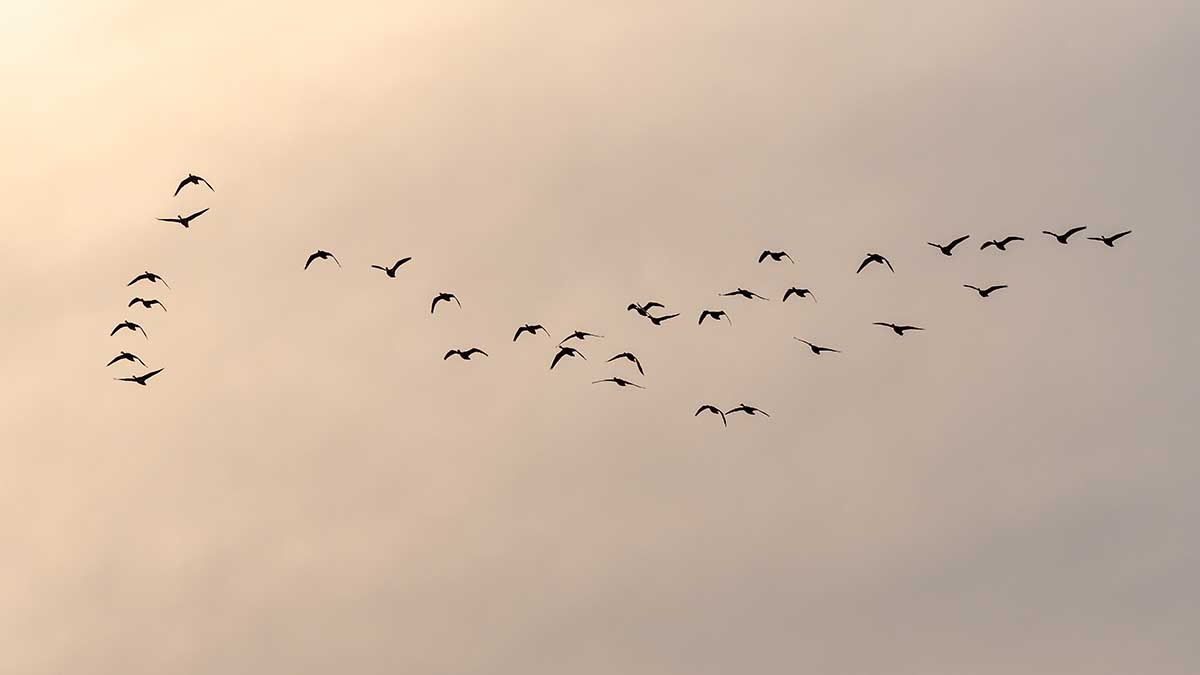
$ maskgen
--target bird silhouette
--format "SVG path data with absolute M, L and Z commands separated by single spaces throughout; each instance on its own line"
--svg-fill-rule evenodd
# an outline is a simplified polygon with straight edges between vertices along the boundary
M 398 260 L 390 267 L 372 264 L 370 267 L 384 271 L 388 277 L 395 278 L 398 268 L 412 259 L 411 257 L 405 257 Z
M 841 353 L 840 350 L 819 346 L 808 341 L 794 336 L 794 339 L 808 345 L 813 353 L 819 356 L 823 352 Z
M 795 295 L 800 298 L 811 297 L 815 303 L 816 301 L 815 295 L 808 289 L 804 288 L 791 287 L 786 290 L 782 299 L 782 302 L 786 302 L 790 296 Z
M 583 331 L 576 331 L 563 339 L 559 344 L 561 345 L 570 340 L 575 339 L 584 340 L 589 337 L 599 338 L 603 338 L 603 336 L 590 333 Z
M 723 310 L 703 310 L 699 316 L 698 325 L 701 325 L 706 318 L 710 317 L 717 321 L 724 317 L 730 324 L 733 324 L 728 314 Z
M 724 297 L 739 296 L 748 299 L 759 299 L 766 300 L 768 299 L 753 292 L 739 287 L 739 288 L 733 291 L 719 294 Z
M 706 404 L 699 407 L 693 416 L 698 416 L 703 412 L 709 412 L 718 415 L 721 419 L 724 426 L 727 426 L 727 420 L 724 412 L 715 406 L 708 404 Z
M 308 256 L 304 268 L 306 271 L 313 261 L 319 259 L 333 259 L 340 269 L 340 261 L 333 254 L 327 251 L 318 249 L 318 250 Z
M 627 311 L 634 311 L 644 317 L 649 317 L 649 311 L 654 308 L 660 308 L 665 309 L 665 306 L 657 302 L 648 302 L 644 304 L 635 303 L 628 304 Z
M 595 381 L 592 383 L 595 384 L 606 382 L 611 382 L 616 384 L 620 387 L 632 386 L 638 388 L 644 389 L 645 387 L 631 382 L 618 377 L 613 377 Z
M 539 329 L 549 337 L 550 335 L 547 329 L 545 329 L 541 324 L 525 324 L 517 329 L 516 333 L 514 334 L 513 341 L 516 342 L 519 337 L 524 333 L 528 333 L 532 335 L 536 334 Z
M 943 246 L 932 242 L 927 242 L 929 245 L 939 249 L 944 256 L 951 256 L 954 248 L 964 241 L 968 239 L 970 235 L 964 235 Z
M 577 356 L 586 360 L 586 356 L 574 348 L 565 346 L 558 346 L 559 350 L 554 357 L 550 366 L 550 370 L 553 370 L 560 360 L 565 357 L 575 357 Z
M 647 315 L 647 318 L 656 326 L 660 326 L 664 322 L 670 319 L 680 316 L 677 312 L 673 314 L 664 315 L 656 317 L 651 315 Z
M 644 371 L 642 365 L 637 357 L 633 354 L 629 352 L 622 352 L 607 360 L 608 363 L 618 359 L 625 359 L 633 363 L 637 368 L 640 374 L 644 375 Z
M 215 191 L 207 180 L 199 176 L 189 173 L 187 177 L 180 182 L 173 196 L 177 196 L 184 187 L 190 184 L 198 185 L 201 183 L 209 187 L 210 191 Z
M 139 357 L 129 352 L 121 351 L 120 353 L 106 364 L 106 367 L 110 366 L 120 361 L 125 360 L 132 362 L 136 361 L 145 367 L 146 365 Z
M 126 320 L 116 325 L 110 333 L 110 337 L 114 335 L 120 330 L 125 329 L 135 332 L 140 330 L 148 340 L 148 336 L 144 330 L 139 324 Z
M 128 303 L 127 307 L 131 307 L 136 304 L 140 303 L 145 309 L 151 309 L 154 305 L 158 305 L 164 311 L 166 311 L 165 305 L 156 299 L 144 299 L 139 297 L 135 297 Z
M 886 264 L 890 270 L 894 273 L 894 269 L 888 259 L 877 253 L 869 253 L 860 265 L 856 273 L 860 273 L 868 264 L 875 263 Z
M 752 416 L 759 414 L 767 417 L 771 416 L 763 410 L 741 403 L 736 407 L 724 413 L 727 415 L 740 412 Z
M 774 251 L 764 250 L 760 255 L 757 262 L 762 263 L 769 258 L 775 262 L 780 262 L 786 257 L 794 265 L 794 261 L 786 251 Z
M 983 243 L 980 248 L 981 251 L 986 249 L 987 247 L 992 246 L 996 248 L 1000 251 L 1005 251 L 1008 244 L 1009 244 L 1015 241 L 1024 241 L 1023 237 L 1010 235 L 1000 240 L 990 240 Z
M 158 218 L 157 220 L 164 222 L 172 222 L 180 224 L 185 228 L 189 227 L 192 220 L 207 212 L 210 208 L 206 208 L 187 216 L 178 215 L 174 218 Z
M 987 288 L 986 289 L 967 284 L 964 284 L 964 287 L 975 290 L 981 298 L 987 298 L 992 292 L 1009 287 L 1006 285 L 994 285 Z
M 145 387 L 149 379 L 164 370 L 162 367 L 139 376 L 126 377 L 122 378 L 112 378 L 115 380 L 121 381 L 134 382 Z
M 470 360 L 473 355 L 477 353 L 485 356 L 489 356 L 486 352 L 478 348 L 473 348 L 467 349 L 468 350 L 451 349 L 444 355 L 443 360 L 447 360 L 452 356 L 458 356 L 464 360 Z
M 454 300 L 461 309 L 461 302 L 453 293 L 441 292 L 434 297 L 431 306 L 431 314 L 433 314 L 439 302 L 444 301 Z
M 1042 231 L 1042 233 L 1053 237 L 1061 244 L 1067 244 L 1070 237 L 1075 234 L 1086 229 L 1086 226 L 1078 226 L 1068 230 L 1062 234 L 1056 234 L 1050 231 Z
M 1114 247 L 1114 243 L 1121 238 L 1129 234 L 1133 231 L 1129 230 L 1107 237 L 1102 236 L 1098 237 L 1089 237 L 1087 239 L 1101 242 L 1110 247 Z
M 170 289 L 170 287 L 161 276 L 151 272 L 146 271 L 137 276 L 127 283 L 127 286 L 131 286 L 141 280 L 147 280 L 152 283 L 156 283 L 161 281 L 166 288 Z
M 905 331 L 914 330 L 924 330 L 923 328 L 914 326 L 900 325 L 884 322 L 874 322 L 874 325 L 887 327 L 893 330 L 898 335 L 902 337 Z

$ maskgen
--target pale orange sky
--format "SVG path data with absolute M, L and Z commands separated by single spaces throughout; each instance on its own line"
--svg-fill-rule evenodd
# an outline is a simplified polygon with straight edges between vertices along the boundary
M 213 673 L 828 674 L 1198 673 L 1200 624 L 1195 329 L 1200 97 L 1192 80 L 1200 55 L 1200 8 L 1194 3 L 726 3 L 397 2 L 115 3 L 8 3 L 0 12 L 5 237 L 0 248 L 5 313 L 0 464 L 0 673 Z M 590 380 L 633 372 L 603 359 L 629 349 L 646 365 L 645 391 L 592 386 Z M 589 359 L 546 371 L 556 341 L 577 327 L 607 336 L 582 347 Z M 165 371 L 144 388 L 110 380 L 132 370 L 103 364 L 124 347 Z M 1037 232 L 1077 224 L 1096 234 L 1135 230 L 1113 250 L 1079 238 L 1063 248 Z M 772 418 L 693 419 L 698 404 L 759 405 Z M 623 308 L 653 298 L 684 315 L 657 330 Z M 981 241 L 1012 232 L 1029 238 L 1005 254 L 979 253 Z M 853 271 L 867 250 L 887 254 L 897 273 Z M 145 268 L 163 274 L 172 290 L 123 285 Z M 703 307 L 727 308 L 734 326 L 695 326 Z M 913 322 L 929 330 L 900 340 L 871 321 Z M 543 322 L 557 339 L 510 339 L 524 322 Z M 715 296 L 740 285 L 773 298 L 760 305 Z M 143 323 L 151 338 L 107 336 L 125 317 Z M 211 207 L 188 231 L 154 219 Z M 442 362 L 446 349 L 476 345 L 492 358 Z M 345 266 L 300 267 L 315 248 L 332 250 Z M 797 264 L 756 265 L 762 248 L 787 249 Z M 124 308 L 132 295 L 161 297 L 170 312 Z M 444 289 L 464 303 L 429 317 L 429 299 Z M 820 302 L 776 301 L 789 285 L 811 287 Z M 366 267 L 413 255 L 396 281 Z M 974 235 L 951 259 L 924 244 Z M 189 170 L 217 188 L 170 193 Z M 983 303 L 960 284 L 1010 284 Z M 793 335 L 846 351 L 817 359 Z

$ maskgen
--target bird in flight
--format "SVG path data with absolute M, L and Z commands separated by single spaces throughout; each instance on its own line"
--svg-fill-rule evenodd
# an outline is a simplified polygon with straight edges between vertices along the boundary
M 801 298 L 810 297 L 816 302 L 815 296 L 809 289 L 803 288 L 791 287 L 785 291 L 782 302 L 786 302 L 790 296 L 795 295 Z
M 739 296 L 749 299 L 756 299 L 768 300 L 764 297 L 746 289 L 739 288 L 734 291 L 719 294 L 724 297 Z
M 874 322 L 874 325 L 887 327 L 893 330 L 898 335 L 902 337 L 905 331 L 914 330 L 924 330 L 923 328 L 914 326 L 900 325 L 884 322 Z
M 987 247 L 992 246 L 996 248 L 1000 251 L 1005 251 L 1007 245 L 1015 241 L 1024 241 L 1023 237 L 1010 235 L 1000 240 L 990 240 L 983 243 L 980 248 L 981 251 L 986 249 Z
M 114 380 L 132 382 L 145 386 L 147 385 L 148 380 L 157 374 L 163 371 L 165 369 L 160 368 L 138 376 L 120 378 L 114 378 Z
M 595 384 L 606 382 L 611 382 L 616 384 L 621 387 L 631 386 L 644 389 L 645 387 L 631 382 L 618 377 L 613 377 L 595 381 L 592 383 Z
M 731 324 L 731 320 L 728 314 L 723 310 L 703 310 L 699 316 L 698 325 L 701 325 L 706 318 L 710 317 L 717 321 L 723 318 Z
M 164 222 L 172 222 L 180 224 L 185 228 L 189 227 L 192 220 L 207 212 L 210 208 L 206 208 L 187 216 L 178 215 L 174 218 L 158 218 L 157 220 Z
M 890 270 L 894 273 L 894 269 L 889 261 L 883 256 L 877 253 L 869 253 L 860 265 L 856 273 L 860 273 L 868 264 L 875 263 L 886 264 Z
M 656 326 L 660 326 L 664 322 L 668 320 L 679 316 L 679 313 L 657 316 L 647 315 L 647 318 Z
M 841 353 L 840 350 L 819 346 L 808 341 L 794 336 L 794 339 L 808 345 L 813 353 L 819 356 L 823 352 Z
M 478 348 L 473 348 L 467 349 L 468 350 L 451 349 L 444 355 L 443 360 L 447 360 L 452 356 L 458 356 L 464 360 L 470 360 L 473 355 L 477 353 L 485 356 L 489 356 L 486 352 Z
M 525 324 L 517 329 L 516 333 L 514 334 L 513 341 L 516 342 L 519 337 L 524 333 L 528 333 L 532 335 L 536 334 L 539 329 L 549 337 L 549 331 L 539 324 Z
M 987 288 L 986 289 L 977 287 L 972 285 L 964 284 L 964 287 L 975 290 L 981 298 L 987 298 L 992 292 L 1009 287 L 1006 285 L 994 285 Z
M 135 332 L 140 330 L 148 340 L 148 336 L 144 330 L 139 324 L 126 320 L 116 325 L 110 333 L 110 337 L 114 335 L 120 330 L 125 329 Z
M 572 347 L 558 346 L 559 351 L 554 357 L 550 366 L 550 370 L 553 370 L 554 368 L 561 359 L 565 357 L 579 357 L 587 360 L 583 354 Z
M 161 276 L 151 272 L 146 271 L 137 276 L 127 283 L 127 286 L 131 286 L 141 280 L 147 280 L 153 283 L 162 282 L 166 288 L 170 289 L 170 287 Z
M 308 256 L 304 269 L 307 270 L 313 261 L 319 259 L 333 259 L 338 266 L 341 267 L 340 262 L 333 254 L 323 250 L 318 250 Z
M 584 340 L 589 337 L 602 338 L 602 336 L 582 331 L 575 331 L 562 340 L 559 344 L 560 345 L 572 339 Z
M 398 260 L 390 267 L 372 264 L 370 267 L 384 271 L 388 277 L 395 278 L 398 268 L 412 259 L 411 257 L 405 257 Z
M 209 187 L 210 191 L 215 191 L 206 179 L 196 175 L 189 173 L 188 176 L 179 183 L 174 195 L 176 197 L 184 187 L 190 184 L 198 185 L 201 183 Z
M 758 263 L 763 263 L 768 258 L 776 262 L 780 262 L 786 257 L 794 265 L 794 261 L 786 251 L 774 251 L 764 250 L 760 255 L 758 259 Z
M 969 238 L 970 235 L 964 235 L 943 246 L 932 242 L 927 242 L 929 245 L 939 249 L 944 256 L 951 256 L 954 248 L 961 243 Z
M 120 361 L 125 360 L 132 362 L 136 361 L 145 367 L 147 365 L 137 356 L 128 352 L 122 351 L 107 364 L 106 367 L 110 366 Z
M 444 301 L 454 300 L 461 309 L 461 303 L 457 297 L 453 293 L 441 292 L 433 298 L 431 306 L 431 314 L 433 314 L 439 302 Z
M 628 304 L 627 311 L 634 311 L 644 317 L 649 317 L 649 311 L 654 308 L 659 308 L 666 309 L 663 304 L 656 302 L 648 302 L 644 304 L 635 303 Z
M 703 412 L 707 412 L 718 415 L 722 419 L 723 425 L 727 426 L 727 421 L 725 415 L 725 413 L 713 405 L 706 404 L 699 407 L 693 417 L 698 416 Z
M 128 303 L 127 307 L 131 307 L 139 303 L 146 309 L 151 309 L 153 305 L 157 305 L 166 312 L 165 305 L 156 299 L 144 299 L 139 297 L 135 297 Z
M 1100 236 L 1102 237 L 1089 237 L 1087 239 L 1101 242 L 1110 247 L 1114 247 L 1114 243 L 1119 239 L 1129 234 L 1131 234 L 1132 230 L 1128 230 L 1108 237 Z
M 736 407 L 724 413 L 727 415 L 740 412 L 753 416 L 759 414 L 768 417 L 771 415 L 760 409 L 741 403 Z
M 1070 237 L 1075 234 L 1086 229 L 1086 226 L 1078 226 L 1068 230 L 1062 234 L 1058 234 L 1048 231 L 1043 231 L 1044 234 L 1054 237 L 1060 244 L 1067 244 Z
M 638 358 L 633 354 L 629 352 L 623 352 L 610 358 L 607 362 L 611 362 L 618 359 L 625 359 L 633 363 L 637 368 L 640 374 L 644 375 L 644 370 Z

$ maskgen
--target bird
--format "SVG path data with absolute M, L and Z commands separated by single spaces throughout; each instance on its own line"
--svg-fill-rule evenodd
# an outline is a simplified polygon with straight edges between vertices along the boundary
M 939 249 L 944 256 L 951 256 L 954 248 L 965 240 L 969 238 L 970 235 L 964 235 L 943 246 L 932 242 L 927 242 L 929 245 Z
M 905 331 L 914 330 L 924 330 L 923 328 L 914 326 L 900 325 L 884 322 L 874 322 L 874 325 L 887 327 L 893 330 L 898 335 L 902 337 Z
M 153 307 L 151 306 L 157 305 L 165 311 L 166 311 L 165 305 L 156 299 L 144 299 L 139 297 L 135 297 L 128 303 L 127 307 L 131 307 L 135 304 L 141 303 L 144 308 L 149 309 Z
M 586 360 L 586 356 L 572 347 L 558 346 L 559 351 L 554 357 L 550 366 L 550 370 L 553 370 L 554 368 L 561 359 L 565 357 L 575 357 L 577 356 Z
M 753 416 L 757 414 L 762 414 L 763 416 L 770 417 L 768 413 L 752 406 L 749 406 L 743 403 L 741 403 L 736 407 L 724 413 L 727 415 L 740 412 Z
M 724 318 L 731 324 L 731 320 L 728 314 L 723 310 L 703 310 L 699 316 L 698 325 L 702 325 L 705 318 L 710 317 L 718 321 L 722 318 Z
M 786 251 L 774 251 L 764 250 L 760 255 L 758 259 L 758 263 L 763 263 L 768 258 L 776 262 L 780 262 L 785 257 L 794 265 L 794 261 Z
M 888 259 L 877 253 L 869 253 L 860 265 L 856 273 L 860 273 L 868 264 L 875 263 L 879 263 L 886 264 L 890 270 L 894 273 L 894 269 Z
M 145 367 L 146 365 L 139 357 L 129 352 L 122 351 L 107 364 L 106 367 L 110 366 L 119 361 L 126 360 L 131 362 L 136 361 Z
M 644 375 L 644 371 L 639 359 L 633 354 L 629 352 L 622 352 L 610 358 L 607 362 L 611 362 L 618 359 L 625 359 L 630 361 L 635 364 L 640 374 Z
M 470 360 L 472 355 L 477 353 L 482 354 L 485 356 L 489 356 L 486 352 L 478 348 L 473 347 L 464 351 L 459 349 L 451 349 L 444 355 L 443 360 L 447 360 L 452 356 L 458 356 L 464 360 Z
M 709 412 L 718 415 L 722 419 L 723 425 L 727 426 L 727 422 L 725 413 L 715 406 L 708 404 L 706 404 L 699 407 L 693 416 L 698 416 L 703 412 Z
M 648 302 L 644 304 L 635 303 L 628 304 L 627 311 L 634 311 L 644 317 L 649 317 L 649 311 L 654 308 L 660 308 L 665 309 L 665 306 L 657 302 Z
M 647 318 L 656 326 L 660 326 L 664 322 L 670 319 L 680 316 L 680 314 L 676 313 L 656 317 L 651 315 L 647 315 Z
M 178 215 L 174 218 L 158 218 L 157 220 L 165 222 L 172 222 L 180 224 L 185 228 L 189 227 L 192 220 L 207 212 L 210 208 L 206 208 L 187 216 Z
M 525 324 L 517 329 L 516 333 L 514 334 L 513 341 L 516 342 L 519 337 L 524 333 L 528 333 L 532 335 L 536 334 L 539 329 L 548 336 L 550 335 L 547 329 L 545 329 L 541 324 Z
M 187 177 L 180 182 L 173 196 L 177 196 L 184 187 L 190 184 L 198 185 L 203 182 L 211 191 L 215 191 L 207 180 L 199 176 L 189 173 Z
M 434 297 L 431 306 L 431 314 L 433 314 L 439 302 L 444 301 L 448 301 L 452 299 L 461 307 L 461 302 L 453 293 L 441 292 Z
M 161 276 L 145 270 L 142 274 L 138 275 L 129 282 L 128 281 L 127 286 L 131 286 L 141 280 L 147 280 L 153 283 L 162 282 L 166 288 L 170 289 L 170 287 Z
M 988 246 L 992 246 L 996 248 L 1000 251 L 1005 251 L 1007 245 L 1015 241 L 1024 241 L 1024 237 L 1010 235 L 1000 240 L 990 240 L 985 242 L 981 245 L 980 250 L 985 250 Z
M 308 256 L 304 268 L 306 271 L 313 261 L 319 259 L 333 259 L 338 266 L 341 267 L 340 262 L 333 254 L 327 251 L 318 249 L 318 250 Z
M 981 298 L 987 298 L 992 292 L 1009 287 L 1006 285 L 994 285 L 984 289 L 969 284 L 965 284 L 962 286 L 975 290 Z
M 766 300 L 768 299 L 753 292 L 739 287 L 739 288 L 733 291 L 725 293 L 719 294 L 724 297 L 739 296 L 749 299 L 759 298 L 758 299 Z
M 1048 231 L 1042 231 L 1042 233 L 1053 237 L 1061 244 L 1067 244 L 1070 237 L 1076 233 L 1086 229 L 1086 226 L 1078 226 L 1068 230 L 1061 235 Z
M 1114 243 L 1119 239 L 1129 234 L 1131 234 L 1132 230 L 1128 230 L 1108 237 L 1100 236 L 1102 237 L 1089 237 L 1087 239 L 1101 242 L 1110 247 L 1114 247 Z
M 815 295 L 808 289 L 804 288 L 790 287 L 785 291 L 782 302 L 786 302 L 790 296 L 795 295 L 801 298 L 810 297 L 816 302 Z
M 114 380 L 132 382 L 145 386 L 147 385 L 147 381 L 154 376 L 164 370 L 162 367 L 139 376 L 126 377 L 122 378 L 114 378 Z
M 126 320 L 116 325 L 110 333 L 110 336 L 112 336 L 122 329 L 127 329 L 131 331 L 141 331 L 148 340 L 148 336 L 142 327 L 138 324 Z
M 794 336 L 794 339 L 808 345 L 813 353 L 819 356 L 823 352 L 841 353 L 840 350 L 816 345 L 806 340 Z
M 411 257 L 405 257 L 398 260 L 390 267 L 372 264 L 370 267 L 384 271 L 389 278 L 396 278 L 396 273 L 399 267 L 411 260 Z
M 577 330 L 560 341 L 559 345 L 561 345 L 569 340 L 574 339 L 584 340 L 589 337 L 603 338 L 603 336 Z
M 631 386 L 644 389 L 645 387 L 628 381 L 618 377 L 612 377 L 592 382 L 595 384 L 606 382 L 612 382 L 621 387 Z

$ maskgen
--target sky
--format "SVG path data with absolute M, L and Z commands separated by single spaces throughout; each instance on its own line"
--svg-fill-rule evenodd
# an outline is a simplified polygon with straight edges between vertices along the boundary
M 1194 673 L 1200 671 L 1200 567 L 1195 289 L 1198 197 L 1200 5 L 1188 2 L 491 2 L 85 2 L 15 2 L 0 7 L 4 205 L 0 268 L 4 337 L 0 398 L 0 672 L 30 674 L 356 673 L 685 674 Z M 587 357 L 547 370 L 557 342 L 576 328 L 605 336 L 579 346 Z M 1077 225 L 1091 235 L 1134 230 L 1112 250 L 1080 236 L 1063 247 L 1039 232 Z M 114 380 L 143 369 L 104 363 L 124 348 L 164 371 L 144 387 Z M 652 299 L 683 316 L 656 328 L 624 307 Z M 772 416 L 693 417 L 702 402 L 729 408 L 745 401 Z M 172 288 L 124 285 L 144 269 L 160 273 Z M 1006 233 L 1026 236 L 1003 254 L 977 246 Z M 694 324 L 704 308 L 727 309 L 733 325 Z M 445 350 L 473 345 L 491 357 L 443 362 Z M 189 229 L 155 220 L 210 207 Z M 925 245 L 971 234 L 950 259 Z M 757 264 L 764 248 L 788 250 L 796 263 Z M 553 335 L 510 339 L 521 323 L 543 323 Z M 133 295 L 161 298 L 168 311 L 125 307 Z M 778 302 L 791 285 L 811 288 L 818 300 Z M 142 323 L 149 336 L 107 333 L 125 318 Z M 874 250 L 897 268 L 853 271 Z M 368 267 L 412 256 L 394 280 Z M 769 303 L 718 296 L 739 286 L 764 294 Z M 637 353 L 647 373 L 606 358 L 623 350 Z M 983 301 L 961 284 L 1011 286 Z M 925 326 L 900 339 L 873 321 Z M 455 292 L 463 306 L 428 308 L 439 291 Z M 645 390 L 590 383 L 614 375 L 637 381 Z M 172 191 L 192 171 L 214 186 Z M 816 357 L 795 336 L 844 351 Z M 343 264 L 303 263 L 319 247 Z

